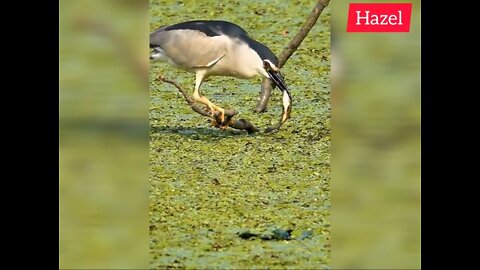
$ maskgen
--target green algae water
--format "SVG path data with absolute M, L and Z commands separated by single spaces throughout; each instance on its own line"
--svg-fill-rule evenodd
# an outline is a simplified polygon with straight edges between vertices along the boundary
M 215 268 L 219 269 L 258 268 L 328 269 L 330 254 L 330 229 L 329 225 L 330 195 L 330 11 L 327 6 L 312 30 L 282 70 L 293 97 L 292 116 L 277 133 L 269 134 L 261 132 L 253 134 L 228 128 L 224 131 L 211 127 L 208 119 L 192 111 L 175 86 L 154 80 L 160 74 L 175 80 L 191 93 L 194 85 L 195 75 L 159 62 L 151 63 L 150 76 L 150 236 L 151 268 Z M 214 19 L 231 21 L 245 29 L 251 37 L 267 45 L 278 55 L 298 31 L 316 3 L 315 1 L 185 1 L 150 1 L 150 32 L 160 26 L 196 19 Z M 276 124 L 282 111 L 281 92 L 275 89 L 270 100 L 267 112 L 259 114 L 252 112 L 259 95 L 261 79 L 243 80 L 227 77 L 211 77 L 202 86 L 202 94 L 221 107 L 234 107 L 239 113 L 235 119 L 246 118 L 262 130 Z M 254 235 L 274 235 L 267 237 L 241 237 L 247 233 Z M 287 230 L 290 235 L 282 236 Z

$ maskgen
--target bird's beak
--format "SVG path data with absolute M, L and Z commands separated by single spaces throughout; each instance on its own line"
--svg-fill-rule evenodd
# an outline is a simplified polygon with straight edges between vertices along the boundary
M 274 71 L 273 69 L 269 69 L 267 72 L 269 76 L 272 80 L 282 92 L 283 94 L 283 110 L 282 117 L 276 127 L 269 130 L 267 131 L 269 132 L 276 129 L 278 130 L 285 121 L 290 117 L 292 100 L 291 95 L 283 77 L 279 71 Z
M 271 69 L 267 71 L 267 72 L 269 76 L 282 91 L 288 91 L 288 89 L 283 77 L 280 73 L 280 72 L 275 71 L 272 69 Z

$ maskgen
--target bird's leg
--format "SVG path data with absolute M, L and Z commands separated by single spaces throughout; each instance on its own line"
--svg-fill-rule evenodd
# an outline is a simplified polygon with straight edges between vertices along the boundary
M 222 108 L 209 101 L 205 96 L 201 96 L 200 93 L 199 89 L 205 77 L 205 73 L 204 71 L 200 71 L 196 73 L 196 82 L 194 91 L 193 95 L 193 99 L 197 102 L 201 103 L 207 106 L 207 107 L 210 111 L 213 118 L 215 118 L 215 112 L 219 112 L 220 114 L 220 119 L 221 123 L 218 123 L 222 126 L 224 124 L 225 118 L 225 110 Z
M 222 123 L 224 122 L 225 118 L 225 110 L 222 108 L 209 101 L 205 96 L 201 96 L 197 88 L 193 94 L 193 98 L 195 101 L 206 105 L 206 106 L 210 112 L 212 117 L 215 117 L 215 112 L 219 112 L 220 114 L 220 119 Z

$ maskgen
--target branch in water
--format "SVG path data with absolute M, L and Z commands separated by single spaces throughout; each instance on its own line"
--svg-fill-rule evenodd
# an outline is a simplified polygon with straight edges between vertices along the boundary
M 187 102 L 190 107 L 196 112 L 202 115 L 213 118 L 212 124 L 216 127 L 221 127 L 220 122 L 221 124 L 220 113 L 216 111 L 213 116 L 207 111 L 196 103 L 178 83 L 172 80 L 168 79 L 161 75 L 155 80 L 160 80 L 167 83 L 174 85 L 181 93 Z M 247 120 L 243 119 L 238 120 L 234 120 L 233 117 L 239 113 L 233 109 L 225 109 L 224 113 L 225 115 L 225 122 L 232 128 L 241 130 L 245 130 L 249 133 L 259 132 L 258 128 Z

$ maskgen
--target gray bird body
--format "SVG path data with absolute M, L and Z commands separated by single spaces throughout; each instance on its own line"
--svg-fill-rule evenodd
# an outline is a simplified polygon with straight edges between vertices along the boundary
M 149 58 L 167 62 L 176 67 L 196 74 L 196 83 L 193 98 L 198 102 L 205 104 L 212 112 L 219 111 L 223 114 L 224 110 L 211 102 L 205 97 L 200 95 L 199 89 L 204 80 L 211 76 L 230 76 L 243 79 L 247 79 L 259 76 L 271 79 L 282 91 L 284 95 L 283 101 L 284 111 L 281 122 L 278 127 L 286 121 L 289 116 L 291 107 L 291 97 L 283 78 L 276 66 L 278 62 L 277 58 L 268 47 L 250 38 L 245 30 L 233 23 L 222 21 L 190 21 L 173 25 L 161 27 L 150 34 L 150 47 L 153 51 Z
M 151 34 L 150 42 L 151 46 L 159 47 L 157 58 L 160 60 L 166 61 L 175 66 L 190 72 L 194 73 L 199 69 L 207 69 L 207 76 L 231 76 L 244 79 L 252 78 L 258 75 L 265 75 L 263 71 L 263 60 L 255 49 L 264 51 L 268 58 L 272 63 L 277 64 L 277 57 L 265 46 L 248 37 L 247 33 L 243 29 L 236 25 L 227 22 L 219 21 L 192 21 L 187 24 L 162 27 Z M 207 22 L 216 22 L 219 24 L 214 27 L 210 28 L 201 27 Z

